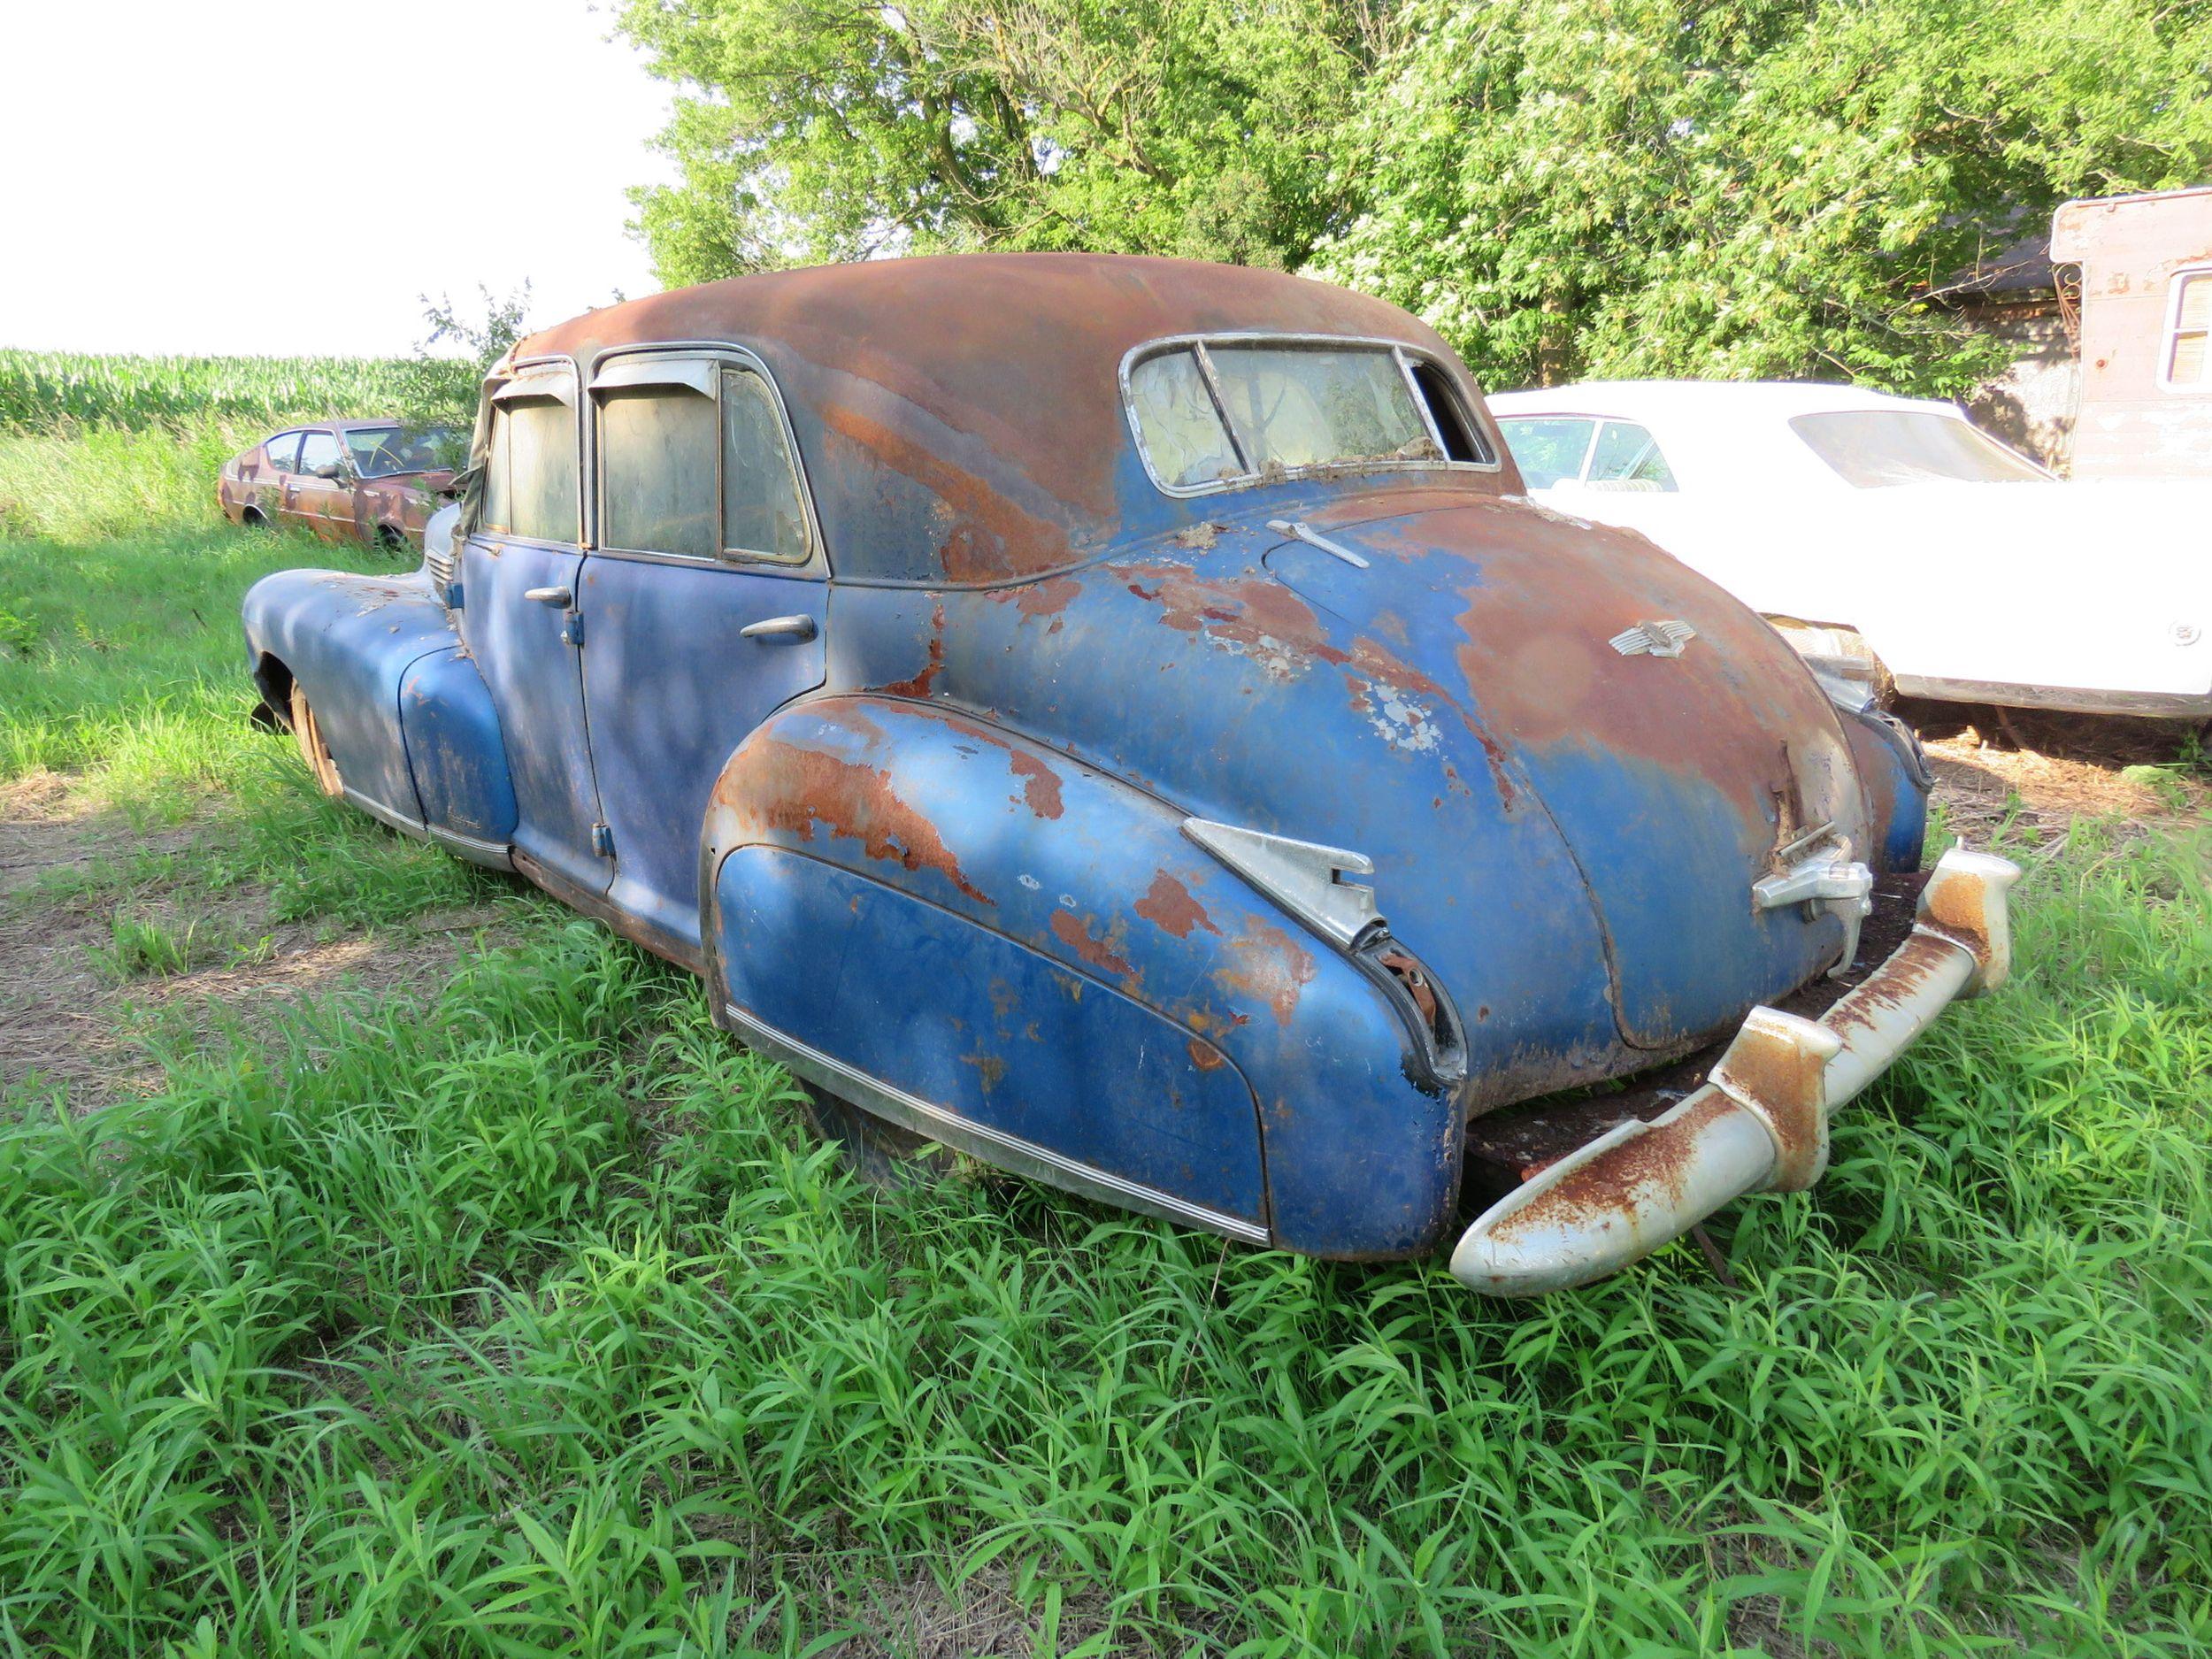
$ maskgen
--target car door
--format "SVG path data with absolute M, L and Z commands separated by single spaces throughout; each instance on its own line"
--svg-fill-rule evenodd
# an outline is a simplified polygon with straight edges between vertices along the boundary
M 350 522 L 350 493 L 342 447 L 334 431 L 318 428 L 304 433 L 289 494 L 291 516 L 322 539 L 334 540 L 344 534 Z
M 699 839 L 711 788 L 727 758 L 771 711 L 825 679 L 826 568 L 780 402 L 762 365 L 741 352 L 619 355 L 600 369 L 591 389 L 597 521 L 580 602 L 584 621 L 583 682 L 595 773 L 614 862 L 609 899 L 677 959 L 697 963 L 700 944 Z
M 273 523 L 283 521 L 290 509 L 290 489 L 295 481 L 297 457 L 303 435 L 297 429 L 273 435 L 262 445 L 260 458 L 250 480 L 250 499 Z
M 483 497 L 477 525 L 461 553 L 462 630 L 499 715 L 518 817 L 511 844 L 526 872 L 568 898 L 596 897 L 607 886 L 612 866 L 598 849 L 600 815 L 585 724 L 580 657 L 583 631 L 574 600 L 581 579 L 580 452 L 575 371 L 564 362 L 529 366 L 494 390 Z

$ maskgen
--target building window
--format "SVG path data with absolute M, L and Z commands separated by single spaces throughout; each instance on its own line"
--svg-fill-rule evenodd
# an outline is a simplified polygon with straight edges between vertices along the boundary
M 2173 390 L 2212 389 L 2212 270 L 2181 273 L 2176 277 L 2163 356 L 2162 384 Z

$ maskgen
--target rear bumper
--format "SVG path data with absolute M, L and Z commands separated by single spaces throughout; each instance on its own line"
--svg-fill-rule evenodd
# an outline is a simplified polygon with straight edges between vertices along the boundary
M 1485 1294 L 1527 1296 L 1585 1284 L 1622 1269 L 1683 1233 L 1727 1202 L 1751 1192 L 1798 1190 L 1812 1185 L 1827 1167 L 1829 1116 L 1859 1093 L 1955 999 L 1996 989 L 2009 972 L 2008 890 L 2020 872 L 2008 860 L 1955 848 L 1942 856 L 1922 894 L 1912 933 L 1868 979 L 1814 1021 L 1765 1007 L 1755 1009 L 1704 1084 L 1655 1121 L 1624 1123 L 1547 1167 L 1491 1207 L 1464 1232 L 1450 1259 L 1454 1276 Z

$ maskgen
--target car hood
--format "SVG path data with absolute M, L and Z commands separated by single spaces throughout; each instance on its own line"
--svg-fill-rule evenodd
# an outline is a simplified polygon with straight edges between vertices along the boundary
M 1750 1003 L 1803 982 L 1837 952 L 1840 933 L 1832 916 L 1755 910 L 1750 888 L 1778 868 L 1777 851 L 1823 826 L 1864 858 L 1871 837 L 1847 744 L 1834 711 L 1797 657 L 1757 616 L 1715 586 L 1632 538 L 1515 503 L 1467 503 L 1382 518 L 1316 517 L 1263 556 L 1271 574 L 1362 637 L 1387 641 L 1435 689 L 1427 699 L 1417 687 L 1366 710 L 1370 725 L 1389 742 L 1475 745 L 1504 795 L 1524 794 L 1554 826 L 1589 890 L 1605 937 L 1621 1029 L 1631 1043 L 1663 1048 L 1731 1023 Z

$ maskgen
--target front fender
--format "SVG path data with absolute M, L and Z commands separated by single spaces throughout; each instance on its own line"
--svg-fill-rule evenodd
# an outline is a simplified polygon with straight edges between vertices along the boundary
M 400 720 L 399 693 L 408 668 L 425 655 L 455 644 L 446 617 L 419 572 L 400 577 L 363 576 L 321 569 L 277 572 L 255 584 L 244 598 L 242 615 L 250 660 L 262 676 L 266 657 L 279 661 L 310 700 L 349 798 L 381 814 L 419 823 L 423 812 L 410 771 Z
M 1455 1210 L 1463 1140 L 1456 1092 L 1421 1079 L 1417 1041 L 1385 982 L 1303 927 L 1185 836 L 1183 813 L 1166 802 L 1003 729 L 901 698 L 841 695 L 792 704 L 749 737 L 717 782 L 704 827 L 702 872 L 710 985 L 723 1017 L 788 1057 L 828 1059 L 847 1087 L 860 1079 L 1020 1145 L 996 1160 L 1077 1187 L 1311 1254 L 1346 1257 L 1399 1256 L 1432 1248 Z M 1019 1148 L 1042 1148 L 1075 1169 L 1041 1168 Z

